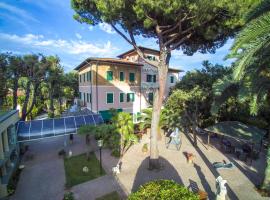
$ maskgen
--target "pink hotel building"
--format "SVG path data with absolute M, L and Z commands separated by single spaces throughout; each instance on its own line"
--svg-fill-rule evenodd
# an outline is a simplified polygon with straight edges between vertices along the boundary
M 74 69 L 78 71 L 79 77 L 79 84 L 80 104 L 86 107 L 93 112 L 100 113 L 106 121 L 109 117 L 109 110 L 112 108 L 122 111 L 132 113 L 136 122 L 136 116 L 144 109 L 150 106 L 153 100 L 153 92 L 144 88 L 157 86 L 158 82 L 158 73 L 157 68 L 146 63 L 139 56 L 134 49 L 133 49 L 118 56 L 120 59 L 112 58 L 89 58 L 84 61 Z M 166 91 L 166 96 L 167 96 L 171 87 L 174 86 L 179 79 L 179 74 L 182 70 L 170 68 L 168 72 Z M 152 60 L 159 60 L 159 51 L 142 47 L 140 47 L 147 59 Z

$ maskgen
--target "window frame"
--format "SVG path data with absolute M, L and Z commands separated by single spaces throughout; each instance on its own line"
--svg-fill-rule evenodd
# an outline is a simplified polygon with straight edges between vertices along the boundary
M 172 74 L 170 77 L 170 82 L 171 84 L 175 83 L 174 78 L 174 76 Z
M 113 71 L 109 70 L 111 71 L 108 71 L 106 73 L 106 80 L 109 81 L 113 81 Z M 111 80 L 107 79 L 109 78 L 109 73 L 111 72 Z
M 135 102 L 135 93 L 130 92 L 132 93 L 127 93 L 127 103 L 133 102 L 131 103 Z M 133 97 L 132 99 L 130 95 L 134 96 Z
M 135 76 L 136 76 L 135 72 L 129 72 L 129 82 L 133 83 L 133 81 L 134 83 L 136 79 Z M 133 73 L 133 80 L 131 80 L 131 76 Z
M 113 104 L 114 102 L 114 92 L 106 92 L 106 104 Z M 108 103 L 108 95 L 111 94 L 112 94 L 112 102 Z
M 124 103 L 125 101 L 125 93 L 124 92 L 120 92 L 119 95 L 119 103 Z M 123 95 L 122 98 L 123 98 L 121 102 L 121 95 Z
M 124 71 L 120 71 L 119 74 L 119 80 L 120 82 L 124 82 L 125 80 L 125 75 Z M 121 80 L 121 79 L 121 74 L 123 74 L 123 78 L 122 76 L 123 80 Z

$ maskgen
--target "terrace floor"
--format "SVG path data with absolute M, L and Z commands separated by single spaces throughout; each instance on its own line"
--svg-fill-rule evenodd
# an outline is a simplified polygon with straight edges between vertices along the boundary
M 133 146 L 122 159 L 122 171 L 116 177 L 112 175 L 111 169 L 117 164 L 118 160 L 110 155 L 110 150 L 106 149 L 102 150 L 102 163 L 107 175 L 98 178 L 72 187 L 71 192 L 73 190 L 76 200 L 94 199 L 116 190 L 123 199 L 132 191 L 136 190 L 139 185 L 154 179 L 172 179 L 183 184 L 187 187 L 191 186 L 206 191 L 211 199 L 215 199 L 215 194 L 216 190 L 215 183 L 215 178 L 220 175 L 228 181 L 228 199 L 237 199 L 254 200 L 267 199 L 260 196 L 255 190 L 254 185 L 260 183 L 263 176 L 263 170 L 265 165 L 263 152 L 258 160 L 253 162 L 251 166 L 241 161 L 237 160 L 229 154 L 224 154 L 214 147 L 207 149 L 202 143 L 198 142 L 198 148 L 194 148 L 186 136 L 182 135 L 183 142 L 180 151 L 173 150 L 165 148 L 164 139 L 159 142 L 159 147 L 160 159 L 163 169 L 158 171 L 150 171 L 147 169 L 148 165 L 148 154 L 141 151 L 142 147 L 144 143 L 149 143 L 149 138 L 146 134 L 140 143 Z M 22 172 L 16 192 L 9 200 L 27 200 L 31 199 L 40 200 L 58 200 L 62 198 L 65 191 L 65 176 L 63 160 L 58 157 L 58 151 L 63 147 L 64 137 L 58 137 L 29 143 L 29 150 L 23 159 L 23 163 L 26 167 Z M 74 155 L 80 154 L 86 151 L 84 137 L 74 136 L 74 142 L 70 147 Z M 234 163 L 236 167 L 229 170 L 217 170 L 212 167 L 212 163 L 224 160 Z M 188 164 L 183 152 L 190 152 L 196 155 L 194 164 Z M 96 152 L 97 157 L 99 160 L 99 153 L 93 140 L 91 145 Z M 26 159 L 29 154 L 34 156 L 32 160 Z

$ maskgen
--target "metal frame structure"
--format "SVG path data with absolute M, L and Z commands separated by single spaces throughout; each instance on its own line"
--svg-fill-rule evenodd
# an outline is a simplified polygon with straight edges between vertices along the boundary
M 17 128 L 18 142 L 23 142 L 30 141 L 47 138 L 54 137 L 62 136 L 72 134 L 77 134 L 77 130 L 80 126 L 87 125 L 92 125 L 96 126 L 98 124 L 104 123 L 104 121 L 101 115 L 93 113 L 93 114 L 86 115 L 72 116 L 60 118 L 46 119 L 41 120 L 23 121 L 19 121 L 17 125 Z

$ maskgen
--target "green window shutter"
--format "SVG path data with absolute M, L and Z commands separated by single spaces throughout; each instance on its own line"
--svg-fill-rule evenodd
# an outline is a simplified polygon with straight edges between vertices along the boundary
M 152 92 L 148 94 L 148 99 L 149 103 L 153 103 L 153 93 Z
M 148 82 L 152 82 L 152 75 L 147 74 L 147 80 L 146 81 Z
M 92 94 L 90 92 L 90 103 L 92 103 Z
M 87 101 L 89 104 L 89 93 L 87 93 Z
M 79 82 L 81 83 L 82 82 L 82 78 L 80 74 L 79 76 Z
M 107 93 L 107 103 L 113 103 L 113 93 Z
M 83 75 L 83 82 L 85 82 L 85 72 Z
M 82 94 L 83 93 L 79 92 L 79 99 L 82 99 Z
M 120 81 L 124 81 L 124 72 L 120 72 Z
M 83 93 L 84 99 L 83 98 L 85 104 L 86 101 L 86 97 L 85 93 Z
M 174 83 L 174 77 L 172 75 L 170 78 L 170 82 L 173 83 Z
M 129 80 L 130 82 L 134 82 L 135 80 L 135 73 L 129 73 Z
M 124 93 L 120 93 L 120 102 L 124 102 Z
M 135 94 L 133 93 L 131 93 L 131 101 L 134 102 L 135 100 Z
M 113 79 L 113 72 L 111 71 L 107 71 L 107 79 L 108 81 L 112 81 Z
M 134 102 L 135 100 L 135 94 L 133 93 L 128 93 L 127 96 L 127 102 Z
M 153 82 L 156 82 L 156 75 L 153 75 Z
M 90 82 L 92 78 L 92 74 L 90 70 L 89 72 L 89 80 Z

